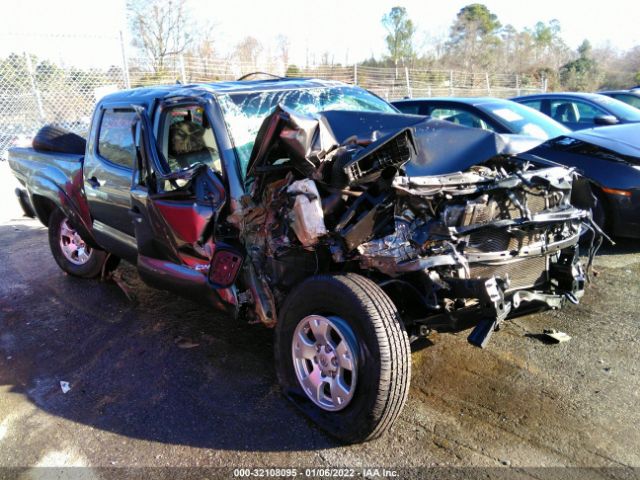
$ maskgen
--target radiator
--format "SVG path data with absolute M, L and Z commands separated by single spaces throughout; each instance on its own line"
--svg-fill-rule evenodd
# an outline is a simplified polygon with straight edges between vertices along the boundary
M 476 264 L 471 264 L 470 269 L 470 278 L 489 278 L 492 276 L 506 280 L 507 275 L 511 283 L 506 291 L 533 287 L 547 282 L 548 278 L 548 268 L 547 264 L 548 258 L 545 256 L 536 256 L 538 257 L 527 258 L 500 265 Z

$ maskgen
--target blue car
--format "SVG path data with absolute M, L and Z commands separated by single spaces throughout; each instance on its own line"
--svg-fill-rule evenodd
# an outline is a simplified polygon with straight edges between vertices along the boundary
M 640 110 L 614 98 L 603 95 L 590 93 L 546 93 L 511 98 L 512 100 L 542 112 L 572 130 L 578 130 L 600 126 L 640 122 Z
M 632 106 L 636 108 L 640 109 L 640 89 L 633 90 L 621 90 L 601 91 L 597 94 L 605 95 L 615 99 L 619 100 Z
M 548 141 L 528 152 L 535 155 L 569 167 L 575 167 L 577 171 L 591 182 L 596 201 L 593 213 L 595 222 L 604 227 L 607 232 L 616 236 L 640 238 L 640 124 L 627 124 L 588 129 L 568 134 Z
M 538 111 L 509 100 L 487 97 L 434 97 L 436 98 L 406 99 L 391 103 L 403 113 L 423 115 L 469 127 L 480 128 L 502 134 L 510 134 L 525 135 L 545 140 L 568 133 L 570 130 Z

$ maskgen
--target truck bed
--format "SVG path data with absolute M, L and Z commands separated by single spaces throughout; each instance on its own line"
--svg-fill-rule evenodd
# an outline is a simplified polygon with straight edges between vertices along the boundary
M 90 229 L 91 220 L 83 188 L 83 165 L 84 155 L 54 152 L 42 151 L 31 148 L 13 148 L 9 150 L 8 164 L 21 186 L 15 191 L 26 215 L 35 216 L 47 227 L 51 212 L 56 208 L 60 208 L 73 223 L 81 234 L 91 242 L 95 243 Z
M 61 187 L 65 185 L 70 179 L 74 178 L 81 173 L 84 155 L 54 152 L 38 151 L 32 148 L 11 148 L 9 151 L 8 162 L 11 169 L 22 185 L 29 187 L 32 177 L 42 176 L 52 181 Z

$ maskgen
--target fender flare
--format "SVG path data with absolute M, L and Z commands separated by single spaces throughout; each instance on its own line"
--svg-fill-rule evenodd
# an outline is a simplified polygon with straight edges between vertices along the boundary
M 67 189 L 63 188 L 53 180 L 43 175 L 33 175 L 30 179 L 26 188 L 38 219 L 46 226 L 48 226 L 48 219 L 51 212 L 43 208 L 42 202 L 38 200 L 38 197 L 48 200 L 56 207 L 61 209 L 72 225 L 89 245 L 95 248 L 100 248 L 92 232 L 92 220 L 89 214 L 88 206 L 80 188 L 74 187 L 77 183 L 75 178 L 66 182 Z M 68 192 L 72 193 L 77 192 L 74 196 L 77 199 L 75 203 Z M 82 180 L 82 176 L 80 172 L 80 180 Z

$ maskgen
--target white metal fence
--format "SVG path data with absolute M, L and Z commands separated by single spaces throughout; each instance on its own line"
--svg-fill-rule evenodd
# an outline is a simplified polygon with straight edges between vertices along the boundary
M 93 107 L 97 99 L 109 92 L 125 88 L 156 84 L 202 82 L 234 80 L 247 73 L 261 71 L 294 77 L 312 77 L 337 80 L 361 86 L 388 100 L 410 97 L 451 96 L 492 96 L 503 97 L 544 91 L 544 81 L 535 77 L 513 74 L 478 73 L 400 68 L 377 68 L 360 65 L 343 66 L 323 65 L 305 68 L 290 66 L 286 69 L 282 62 L 247 63 L 199 58 L 188 56 L 177 56 L 166 59 L 162 71 L 156 72 L 144 59 L 123 57 L 121 64 L 107 69 L 82 69 L 39 60 L 35 56 L 24 53 L 0 58 L 0 158 L 6 158 L 7 149 L 13 145 L 28 141 L 44 123 L 54 123 L 81 134 L 86 134 Z

